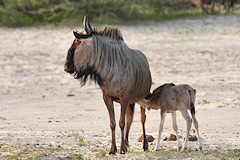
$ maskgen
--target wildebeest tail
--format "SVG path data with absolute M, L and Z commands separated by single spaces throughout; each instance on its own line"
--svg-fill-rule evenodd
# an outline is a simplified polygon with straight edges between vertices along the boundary
M 135 102 L 134 104 L 130 104 L 130 109 L 133 116 L 134 114 L 135 106 Z
M 195 115 L 195 102 L 196 90 L 192 89 L 193 90 L 188 90 L 190 97 L 190 102 L 191 114 L 194 115 Z

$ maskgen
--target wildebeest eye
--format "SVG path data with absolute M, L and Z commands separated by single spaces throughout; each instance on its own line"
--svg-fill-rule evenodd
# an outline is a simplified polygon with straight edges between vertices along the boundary
M 80 44 L 81 43 L 80 39 L 75 39 L 75 44 Z

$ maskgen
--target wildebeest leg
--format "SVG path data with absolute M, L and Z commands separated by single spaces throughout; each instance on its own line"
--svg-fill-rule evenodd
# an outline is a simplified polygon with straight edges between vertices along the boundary
M 115 116 L 113 102 L 111 98 L 104 94 L 103 93 L 103 98 L 108 110 L 110 119 L 110 126 L 112 134 L 112 141 L 111 148 L 109 152 L 109 154 L 115 154 L 115 152 L 117 152 L 116 144 L 115 139 L 115 129 L 116 127 Z
M 178 130 L 178 128 L 176 118 L 176 112 L 175 110 L 172 114 L 172 125 L 174 130 L 176 134 L 178 146 L 178 151 L 180 151 L 182 147 L 182 145 L 179 139 Z
M 147 151 L 148 149 L 148 143 L 146 139 L 145 128 L 145 123 L 146 119 L 145 108 L 144 109 L 141 105 L 140 107 L 141 113 L 141 121 L 142 125 L 143 135 L 142 134 L 143 139 L 142 143 L 144 151 Z
M 194 126 L 197 132 L 197 134 L 199 142 L 199 149 L 202 150 L 202 142 L 199 134 L 198 125 L 197 118 L 196 120 L 195 114 L 192 113 L 192 117 Z
M 133 118 L 134 111 L 135 103 L 134 104 L 130 104 L 127 108 L 126 115 L 126 125 L 125 140 L 125 145 L 128 146 L 129 144 L 128 139 L 129 133 Z
M 192 122 L 192 120 L 188 113 L 189 112 L 185 109 L 184 110 L 180 110 L 181 113 L 185 120 L 187 124 L 187 128 L 186 137 L 185 141 L 184 146 L 181 151 L 185 151 L 186 150 L 188 146 L 189 134 L 191 128 Z M 186 108 L 187 107 L 183 107 L 181 108 Z
M 162 109 L 160 113 L 161 115 L 161 123 L 160 121 L 159 129 L 158 140 L 156 145 L 155 150 L 158 151 L 160 146 L 161 134 L 163 130 L 164 120 L 165 122 L 166 111 L 162 111 Z
M 127 99 L 121 98 L 120 99 L 121 108 L 120 117 L 119 124 L 121 131 L 121 141 L 120 150 L 120 154 L 124 154 L 127 150 L 126 145 L 125 147 L 124 135 L 125 119 L 126 111 L 128 104 L 126 100 Z

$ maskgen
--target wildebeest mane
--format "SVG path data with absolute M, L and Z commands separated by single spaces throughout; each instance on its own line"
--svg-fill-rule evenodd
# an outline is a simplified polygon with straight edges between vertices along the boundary
M 100 36 L 107 37 L 108 37 L 114 40 L 123 40 L 122 34 L 118 27 L 111 26 L 107 26 L 106 24 L 106 26 L 99 29 L 94 29 L 94 32 L 93 33 Z

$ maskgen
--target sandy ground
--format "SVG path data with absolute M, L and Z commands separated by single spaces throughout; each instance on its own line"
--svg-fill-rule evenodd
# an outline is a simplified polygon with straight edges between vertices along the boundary
M 73 40 L 72 30 L 82 28 L 55 28 L 45 27 L 43 28 L 0 28 L 0 147 L 0 157 L 15 155 L 20 155 L 19 151 L 23 146 L 34 145 L 65 144 L 69 142 L 74 142 L 80 138 L 89 143 L 80 147 L 82 156 L 97 156 L 89 152 L 93 147 L 102 147 L 106 151 L 110 149 L 110 130 L 108 113 L 103 101 L 101 92 L 98 86 L 91 82 L 81 88 L 79 82 L 63 71 L 63 66 L 67 52 Z M 154 83 L 151 90 L 164 83 L 171 82 L 178 84 L 187 83 L 197 90 L 196 109 L 196 115 L 199 122 L 199 129 L 205 148 L 224 147 L 231 149 L 240 149 L 240 28 L 240 16 L 211 16 L 198 19 L 189 19 L 161 22 L 162 23 L 149 22 L 145 24 L 137 24 L 130 26 L 120 26 L 124 39 L 129 47 L 141 50 L 148 58 Z M 142 134 L 139 106 L 137 104 L 130 133 L 130 149 L 135 147 L 141 152 L 141 143 L 137 142 L 137 138 Z M 147 114 L 146 133 L 157 137 L 160 118 L 160 111 L 150 110 Z M 174 132 L 171 125 L 171 116 L 167 114 L 162 138 Z M 179 112 L 177 117 L 180 135 L 185 136 L 186 124 Z M 116 134 L 117 146 L 119 150 L 120 130 L 117 125 Z M 176 149 L 176 142 L 161 142 L 162 144 Z M 120 113 L 119 105 L 115 104 L 116 121 L 118 122 Z M 193 149 L 198 147 L 197 142 L 188 142 Z M 150 146 L 150 151 L 155 146 L 156 140 Z M 51 155 L 46 153 L 45 156 Z

